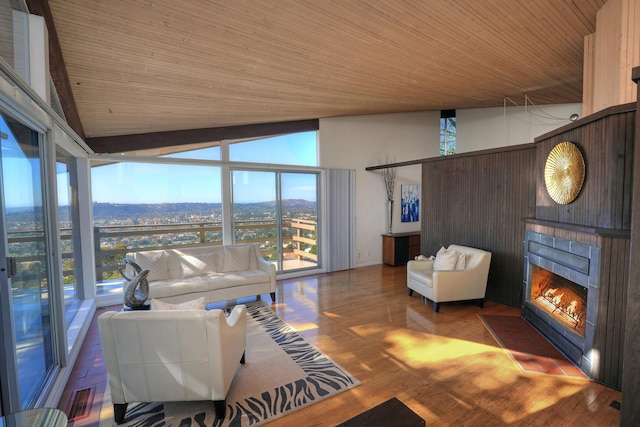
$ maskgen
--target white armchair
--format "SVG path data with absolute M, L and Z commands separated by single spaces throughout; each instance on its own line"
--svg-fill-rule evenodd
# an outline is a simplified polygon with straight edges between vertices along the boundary
M 419 260 L 410 260 L 407 265 L 407 283 L 409 297 L 415 291 L 433 302 L 433 308 L 435 312 L 439 311 L 440 302 L 445 302 L 469 300 L 476 300 L 482 308 L 485 296 L 491 257 L 492 253 L 479 249 L 457 245 L 450 245 L 446 251 L 455 251 L 459 254 L 463 254 L 465 266 L 463 269 L 441 270 L 434 270 L 434 259 Z
M 123 423 L 128 402 L 159 402 L 212 400 L 218 418 L 224 418 L 226 410 L 226 397 L 239 363 L 244 363 L 246 343 L 246 307 L 238 304 L 227 318 L 222 310 L 187 310 L 106 312 L 99 316 L 98 324 L 111 393 L 115 420 L 117 424 Z

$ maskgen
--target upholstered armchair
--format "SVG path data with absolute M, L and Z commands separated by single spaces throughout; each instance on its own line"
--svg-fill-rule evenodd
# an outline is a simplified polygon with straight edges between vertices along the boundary
M 485 296 L 491 257 L 491 253 L 480 249 L 457 245 L 450 245 L 445 251 L 452 261 L 450 265 L 433 258 L 421 260 L 410 260 L 407 265 L 407 283 L 409 297 L 415 291 L 433 302 L 433 310 L 438 313 L 441 302 L 445 302 L 469 300 L 476 300 L 482 308 Z
M 133 402 L 162 402 L 212 400 L 217 418 L 224 418 L 226 410 L 226 397 L 239 363 L 244 363 L 246 343 L 246 307 L 238 304 L 227 318 L 222 310 L 176 310 L 106 312 L 99 316 L 98 325 L 114 410 L 115 422 L 123 423 L 128 403 Z

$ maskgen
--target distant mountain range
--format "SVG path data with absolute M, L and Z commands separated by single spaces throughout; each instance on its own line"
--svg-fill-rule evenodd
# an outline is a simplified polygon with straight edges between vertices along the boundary
M 139 217 L 153 217 L 162 216 L 169 217 L 178 216 L 186 214 L 198 216 L 209 216 L 213 214 L 217 216 L 222 214 L 222 203 L 171 203 L 149 204 L 125 204 L 103 203 L 93 203 L 93 214 L 95 219 L 123 219 Z M 299 199 L 288 199 L 282 201 L 282 207 L 285 213 L 293 214 L 315 212 L 317 203 Z M 258 212 L 275 211 L 275 200 L 270 202 L 252 203 L 238 203 L 234 204 L 234 211 L 242 215 Z
M 213 212 L 221 212 L 222 207 L 220 203 L 170 203 L 148 204 L 127 204 L 105 203 L 93 203 L 93 214 L 94 218 L 102 218 L 123 219 L 137 217 L 146 217 L 162 215 L 167 216 L 181 215 L 188 212 L 197 215 L 209 215 Z
M 221 216 L 222 210 L 222 203 L 175 203 L 139 204 L 93 203 L 93 213 L 94 219 L 109 220 L 121 220 L 137 218 L 178 217 L 186 214 L 196 216 Z M 287 215 L 294 215 L 304 213 L 315 213 L 317 206 L 316 202 L 312 202 L 300 199 L 287 199 L 282 202 L 283 211 Z M 234 207 L 235 213 L 241 216 L 247 216 L 253 213 L 275 212 L 275 201 L 255 203 L 236 203 Z M 25 208 L 7 208 L 7 219 L 30 222 L 34 215 L 41 219 L 42 209 L 38 207 L 29 209 Z M 59 209 L 60 220 L 64 221 L 69 219 L 69 210 L 66 206 Z

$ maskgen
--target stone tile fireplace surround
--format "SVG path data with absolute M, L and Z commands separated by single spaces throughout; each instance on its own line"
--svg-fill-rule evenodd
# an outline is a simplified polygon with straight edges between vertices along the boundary
M 550 223 L 529 218 L 526 222 L 524 246 L 524 270 L 522 286 L 523 302 L 523 317 L 548 339 L 590 378 L 620 390 L 622 378 L 623 333 L 626 319 L 626 284 L 628 280 L 628 262 L 630 243 L 627 233 Z M 575 285 L 586 290 L 586 304 L 583 334 L 565 325 L 534 302 L 531 297 L 531 281 L 534 268 L 542 268 Z
M 540 331 L 559 349 L 588 376 L 593 377 L 595 365 L 594 358 L 598 358 L 598 352 L 593 349 L 599 293 L 600 248 L 579 242 L 527 230 L 525 239 L 524 262 L 525 270 L 524 274 L 523 291 L 524 299 L 523 316 Z M 577 288 L 586 290 L 586 301 L 580 301 L 578 311 L 581 316 L 575 316 L 573 329 L 570 323 L 559 318 L 560 306 L 568 306 L 567 302 L 554 305 L 551 301 L 550 308 L 534 300 L 532 290 L 535 268 L 541 268 L 574 284 Z M 539 297 L 543 303 L 547 301 L 543 298 Z

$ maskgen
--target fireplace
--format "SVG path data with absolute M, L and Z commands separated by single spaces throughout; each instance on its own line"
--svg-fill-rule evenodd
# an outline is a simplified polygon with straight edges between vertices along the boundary
M 600 249 L 586 244 L 527 230 L 525 244 L 524 307 L 523 316 L 564 354 L 591 378 L 596 365 L 597 352 L 592 352 L 597 314 L 598 286 Z
M 551 316 L 556 321 L 562 323 L 566 327 L 580 336 L 584 337 L 585 326 L 586 322 L 587 298 L 588 294 L 587 289 L 550 271 L 536 265 L 533 266 L 529 298 L 531 302 Z

